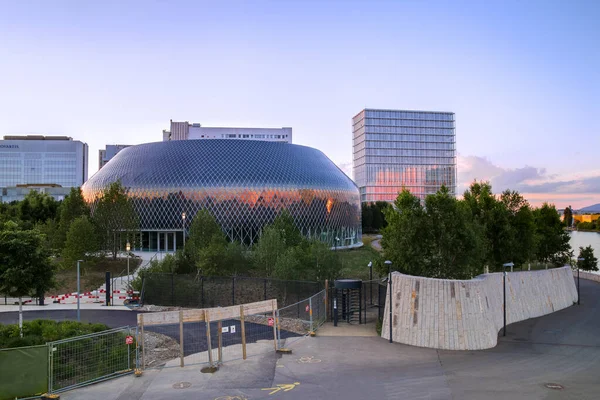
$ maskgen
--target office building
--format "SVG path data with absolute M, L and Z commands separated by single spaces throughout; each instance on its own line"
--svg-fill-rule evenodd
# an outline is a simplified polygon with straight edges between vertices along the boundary
M 99 149 L 99 164 L 98 169 L 100 169 L 111 159 L 120 151 L 125 148 L 131 145 L 122 145 L 116 144 L 118 145 L 106 145 L 105 149 Z
M 99 171 L 84 184 L 82 191 L 93 212 L 96 200 L 111 183 L 120 181 L 127 190 L 139 218 L 141 234 L 135 248 L 156 251 L 171 251 L 183 245 L 183 232 L 187 232 L 196 213 L 202 209 L 209 210 L 229 240 L 251 245 L 257 242 L 264 226 L 272 222 L 282 210 L 288 210 L 298 227 L 305 236 L 323 241 L 331 246 L 352 246 L 361 242 L 360 202 L 358 188 L 334 163 L 321 152 L 309 147 L 280 143 L 234 140 L 208 140 L 174 141 L 143 144 L 129 147 L 121 151 Z
M 199 139 L 228 139 L 251 140 L 292 143 L 292 128 L 288 127 L 278 128 L 239 128 L 217 127 L 203 127 L 200 123 L 176 122 L 170 120 L 170 130 L 163 130 L 163 141 Z
M 4 136 L 4 140 L 0 140 L 0 188 L 15 187 L 19 185 L 56 185 L 66 188 L 81 186 L 88 178 L 88 144 L 74 140 L 70 137 L 60 136 L 48 136 L 28 135 L 26 136 Z
M 364 109 L 353 118 L 353 169 L 354 179 L 360 191 L 361 202 L 387 201 L 393 202 L 403 187 L 422 200 L 428 195 L 436 193 L 443 184 L 454 194 L 456 190 L 455 113 L 394 110 Z
M 52 197 L 57 201 L 63 201 L 70 192 L 71 188 L 61 186 L 54 184 L 28 184 L 26 185 L 19 185 L 11 187 L 4 187 L 0 188 L 0 202 L 5 203 L 10 203 L 16 201 L 22 201 L 32 191 L 36 191 L 40 193 L 44 193 Z

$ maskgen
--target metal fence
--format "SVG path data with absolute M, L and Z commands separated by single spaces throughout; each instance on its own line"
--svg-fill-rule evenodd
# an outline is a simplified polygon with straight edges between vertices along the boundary
M 174 274 L 155 273 L 144 276 L 141 303 L 163 306 L 170 306 L 196 308 L 224 307 L 249 303 L 271 299 L 277 299 L 279 306 L 285 306 L 296 303 L 323 289 L 322 284 L 318 282 L 281 280 L 273 279 L 245 277 L 221 277 L 203 276 L 192 274 Z
M 306 335 L 316 331 L 327 319 L 327 308 L 326 304 L 327 298 L 327 291 L 323 290 L 318 293 L 310 297 L 290 305 L 277 310 L 278 338 L 278 347 L 284 346 L 282 340 L 286 339 L 286 346 Z
M 136 328 L 123 327 L 92 334 L 56 341 L 48 343 L 49 360 L 48 367 L 48 393 L 57 393 L 115 377 L 132 372 L 136 366 L 137 350 L 135 339 L 136 335 Z
M 5 400 L 28 397 L 42 394 L 46 392 L 48 388 L 48 347 L 45 345 L 5 349 L 0 349 L 0 400 Z

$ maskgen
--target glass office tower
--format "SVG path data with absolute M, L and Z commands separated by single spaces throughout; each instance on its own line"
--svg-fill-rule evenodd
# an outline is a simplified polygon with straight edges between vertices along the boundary
M 361 202 L 394 201 L 403 187 L 422 200 L 428 195 L 436 193 L 442 185 L 446 186 L 453 195 L 456 191 L 456 181 L 455 122 L 454 113 L 394 110 L 364 109 L 353 118 L 353 165 L 354 179 L 360 191 Z

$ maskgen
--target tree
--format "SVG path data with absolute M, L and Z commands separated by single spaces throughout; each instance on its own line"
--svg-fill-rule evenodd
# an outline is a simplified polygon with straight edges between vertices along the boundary
M 7 222 L 0 232 L 0 292 L 19 298 L 19 325 L 22 337 L 22 297 L 29 295 L 41 296 L 54 285 L 54 270 L 49 258 L 49 253 L 44 243 L 44 238 L 38 230 L 21 230 L 14 222 Z
M 564 265 L 569 259 L 568 253 L 571 248 L 569 243 L 570 239 L 569 233 L 563 229 L 559 214 L 554 206 L 544 202 L 541 208 L 537 208 L 533 211 L 536 233 L 537 237 L 536 258 L 545 263 L 552 262 L 556 265 Z
M 361 206 L 362 225 L 362 229 L 364 233 L 371 232 L 373 231 L 373 215 L 372 208 L 369 203 L 362 203 Z
M 99 248 L 96 234 L 94 226 L 86 216 L 81 216 L 73 221 L 70 225 L 62 255 L 63 257 L 63 266 L 66 268 L 72 267 L 79 259 L 88 262 L 94 259 Z
M 273 220 L 272 227 L 280 232 L 282 240 L 284 241 L 285 245 L 289 247 L 293 247 L 298 245 L 303 241 L 303 237 L 300 231 L 297 227 L 292 217 L 287 209 L 285 209 L 279 213 L 279 215 Z
M 268 226 L 263 229 L 262 234 L 258 243 L 254 246 L 253 257 L 253 263 L 256 270 L 261 272 L 261 276 L 270 277 L 274 274 L 278 258 L 283 254 L 284 254 L 288 247 L 285 243 L 282 232 L 278 229 L 272 226 Z
M 480 225 L 484 235 L 483 258 L 483 262 L 495 269 L 499 269 L 504 262 L 512 261 L 507 259 L 511 254 L 511 247 L 514 242 L 514 233 L 511 227 L 509 220 L 510 215 L 504 203 L 498 200 L 492 192 L 492 188 L 489 182 L 473 182 L 470 187 L 464 194 L 464 200 L 471 210 L 471 214 L 474 222 Z
M 115 259 L 119 250 L 126 241 L 133 241 L 139 229 L 139 222 L 131 200 L 127 195 L 125 188 L 124 188 L 119 181 L 111 183 L 104 191 L 96 202 L 93 214 L 93 222 L 97 229 L 100 242 L 105 249 L 110 249 L 112 253 L 113 259 Z
M 563 221 L 567 227 L 571 227 L 573 224 L 573 215 L 571 206 L 570 205 L 564 209 L 564 216 Z
M 55 219 L 57 215 L 58 205 L 59 203 L 51 196 L 46 193 L 41 193 L 35 190 L 31 190 L 20 203 L 19 208 L 19 215 L 21 220 L 34 224 L 39 222 L 43 223 L 50 219 Z
M 508 211 L 508 220 L 511 230 L 512 242 L 509 247 L 506 259 L 512 262 L 516 265 L 521 265 L 530 260 L 535 256 L 536 248 L 537 244 L 536 239 L 534 216 L 529 204 L 524 197 L 515 191 L 506 190 L 501 194 L 500 199 Z
M 71 188 L 69 195 L 66 196 L 61 205 L 60 210 L 60 219 L 58 225 L 58 229 L 56 234 L 57 238 L 56 242 L 59 246 L 62 249 L 67 238 L 67 233 L 69 230 L 71 223 L 81 216 L 89 217 L 90 211 L 88 206 L 83 197 L 81 188 Z
M 191 224 L 189 233 L 184 250 L 185 254 L 193 265 L 197 264 L 199 260 L 200 252 L 207 247 L 213 242 L 213 237 L 218 236 L 223 237 L 223 232 L 213 216 L 206 210 L 200 210 L 194 216 Z
M 427 259 L 429 255 L 427 217 L 425 211 L 418 198 L 410 193 L 407 189 L 403 189 L 398 196 L 394 203 L 395 207 L 386 208 L 385 215 L 388 225 L 383 231 L 383 237 L 381 242 L 386 257 L 393 262 L 394 269 L 407 274 L 426 276 L 428 267 Z M 388 271 L 379 271 L 381 275 L 385 275 Z
M 597 265 L 598 261 L 594 254 L 594 248 L 590 245 L 586 247 L 579 247 L 579 254 L 578 258 L 584 258 L 584 261 L 578 261 L 579 268 L 585 271 L 597 271 L 599 270 Z

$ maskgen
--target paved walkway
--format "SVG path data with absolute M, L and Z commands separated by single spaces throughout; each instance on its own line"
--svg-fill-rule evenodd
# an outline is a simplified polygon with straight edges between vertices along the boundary
M 345 336 L 305 338 L 292 343 L 293 355 L 276 356 L 272 351 L 245 360 L 228 362 L 216 374 L 201 374 L 198 366 L 147 371 L 141 379 L 129 376 L 65 393 L 61 397 L 68 400 L 104 399 L 108 400 L 199 399 L 241 400 L 246 399 L 486 399 L 599 399 L 598 371 L 600 366 L 600 284 L 588 281 L 581 281 L 582 306 L 573 306 L 550 315 L 509 325 L 506 338 L 501 336 L 497 348 L 483 351 L 446 351 L 420 348 L 390 343 L 378 337 Z M 550 383 L 562 385 L 564 390 L 556 390 L 545 387 Z

